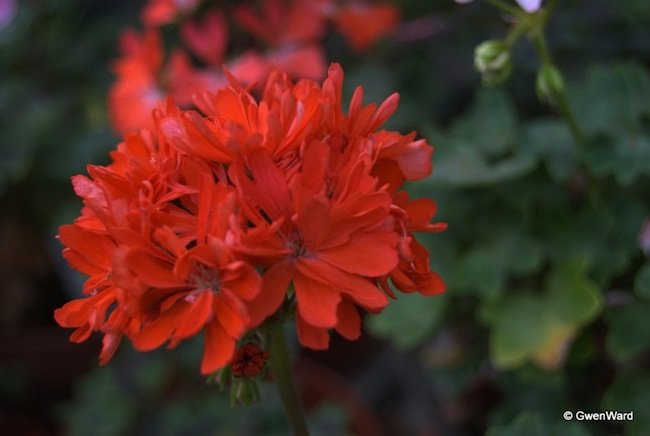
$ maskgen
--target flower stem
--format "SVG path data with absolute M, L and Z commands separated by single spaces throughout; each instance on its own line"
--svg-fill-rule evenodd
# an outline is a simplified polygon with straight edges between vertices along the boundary
M 489 2 L 499 9 L 504 12 L 512 15 L 516 17 L 520 17 L 524 12 L 513 5 L 508 4 L 504 2 L 501 0 L 489 0 Z
M 277 385 L 290 426 L 294 436 L 308 436 L 308 432 L 306 424 L 295 388 L 290 369 L 289 355 L 284 332 L 284 326 L 282 322 L 278 322 L 273 326 L 271 334 L 270 363 L 274 380 Z
M 562 88 L 556 98 L 556 105 L 558 110 L 570 129 L 575 141 L 578 146 L 582 145 L 584 141 L 584 137 L 575 117 L 574 113 L 568 101 L 565 89 Z M 550 65 L 554 65 L 548 47 L 542 28 L 540 27 L 533 33 L 533 41 L 535 49 L 542 64 Z

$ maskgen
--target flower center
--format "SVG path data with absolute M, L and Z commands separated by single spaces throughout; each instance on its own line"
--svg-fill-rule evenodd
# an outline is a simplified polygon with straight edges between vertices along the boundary
M 307 247 L 304 244 L 304 242 L 298 230 L 294 229 L 291 233 L 287 241 L 288 248 L 293 252 L 289 257 L 296 258 L 306 256 L 308 253 Z
M 216 292 L 220 291 L 221 282 L 217 271 L 203 264 L 197 264 L 195 267 L 193 272 L 190 277 L 190 282 L 198 289 L 202 290 L 207 289 Z

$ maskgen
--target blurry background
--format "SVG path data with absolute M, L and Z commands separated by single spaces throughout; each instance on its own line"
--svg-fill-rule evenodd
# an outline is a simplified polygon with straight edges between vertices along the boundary
M 449 291 L 440 297 L 401 296 L 382 315 L 366 319 L 366 334 L 355 344 L 336 337 L 328 353 L 301 352 L 295 368 L 315 434 L 528 435 L 650 434 L 650 185 L 650 3 L 643 0 L 561 1 L 547 28 L 551 52 L 568 81 L 569 97 L 587 141 L 577 148 L 565 126 L 550 108 L 539 103 L 533 86 L 539 62 L 525 39 L 515 48 L 513 77 L 503 87 L 484 89 L 472 65 L 473 48 L 484 40 L 503 37 L 510 26 L 496 10 L 480 0 L 463 7 L 449 0 L 395 1 L 403 16 L 394 35 L 361 56 L 350 50 L 338 34 L 330 33 L 323 42 L 329 59 L 341 62 L 346 72 L 347 92 L 363 83 L 367 101 L 380 101 L 394 91 L 401 93 L 400 108 L 388 126 L 403 131 L 416 129 L 436 147 L 434 175 L 410 187 L 415 195 L 435 198 L 439 205 L 439 219 L 450 222 L 448 232 L 426 237 L 434 269 L 443 275 Z M 56 227 L 73 219 L 81 208 L 68 179 L 91 163 L 107 163 L 107 153 L 120 140 L 108 125 L 106 97 L 113 78 L 108 64 L 117 57 L 118 34 L 124 27 L 137 26 L 141 2 L 97 0 L 0 0 L 0 435 L 123 435 L 286 434 L 287 430 L 273 385 L 262 389 L 262 402 L 254 407 L 230 409 L 227 394 L 197 375 L 201 344 L 190 341 L 172 352 L 134 353 L 126 343 L 108 367 L 96 367 L 100 338 L 78 345 L 68 343 L 69 332 L 55 326 L 51 312 L 79 293 L 82 281 L 61 259 Z M 564 411 L 634 410 L 633 423 L 564 422 Z

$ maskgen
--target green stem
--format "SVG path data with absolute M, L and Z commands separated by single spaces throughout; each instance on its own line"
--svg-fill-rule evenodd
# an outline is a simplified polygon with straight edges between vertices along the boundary
M 277 385 L 284 406 L 285 412 L 294 436 L 308 436 L 308 432 L 306 424 L 292 378 L 290 366 L 288 348 L 286 342 L 283 323 L 278 322 L 273 326 L 271 334 L 270 363 L 274 380 Z
M 584 137 L 575 117 L 570 105 L 566 97 L 566 93 L 562 91 L 557 97 L 558 109 L 568 125 L 577 144 L 582 145 L 584 141 Z
M 555 103 L 560 114 L 562 116 L 569 127 L 578 146 L 582 145 L 584 141 L 584 137 L 580 128 L 576 120 L 575 116 L 567 98 L 565 89 L 563 87 L 555 97 Z M 554 66 L 550 53 L 543 31 L 541 24 L 534 32 L 532 36 L 535 49 L 539 57 L 542 64 L 552 66 Z
M 524 13 L 523 11 L 516 7 L 500 0 L 489 0 L 493 5 L 502 11 L 517 17 L 521 17 Z
M 552 65 L 552 61 L 546 40 L 543 33 L 541 24 L 534 32 L 533 40 L 536 51 L 542 63 Z
M 524 18 L 516 23 L 511 29 L 506 37 L 505 42 L 509 49 L 511 49 L 520 37 L 529 30 L 530 25 L 530 21 Z

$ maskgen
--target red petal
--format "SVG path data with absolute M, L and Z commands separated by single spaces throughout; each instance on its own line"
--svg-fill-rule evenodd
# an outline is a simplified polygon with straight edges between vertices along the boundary
M 223 284 L 238 296 L 245 300 L 250 300 L 260 294 L 262 283 L 262 279 L 255 269 L 249 264 L 241 261 L 237 261 L 231 263 L 220 271 Z
M 395 268 L 398 262 L 398 255 L 395 248 L 398 240 L 397 234 L 390 232 L 371 232 L 367 233 L 360 233 L 353 236 L 348 243 L 318 252 L 316 257 L 347 272 L 372 277 L 376 277 L 388 274 Z
M 399 93 L 394 93 L 384 100 L 373 116 L 371 125 L 369 129 L 371 131 L 375 131 L 383 124 L 394 114 L 397 109 L 399 103 L 400 97 Z
M 423 140 L 419 140 L 410 143 L 403 148 L 400 154 L 394 157 L 407 180 L 417 180 L 428 176 L 432 171 L 432 160 L 433 148 Z
M 315 80 L 319 80 L 324 76 L 326 69 L 326 57 L 323 48 L 316 44 L 311 44 L 307 46 L 299 47 L 283 46 L 279 49 L 267 52 L 267 58 L 272 67 L 285 72 L 294 77 L 298 77 Z
M 169 339 L 177 325 L 177 321 L 182 314 L 183 306 L 179 304 L 174 306 L 170 310 L 163 313 L 156 319 L 152 322 L 147 323 L 143 326 L 142 330 L 130 336 L 132 341 L 134 348 L 140 351 L 147 351 L 155 349 L 162 345 L 165 341 Z
M 186 251 L 185 246 L 181 241 L 179 237 L 168 227 L 162 227 L 164 228 L 159 228 L 154 231 L 155 242 L 159 244 L 162 248 L 171 253 L 177 258 L 181 257 Z
M 102 349 L 99 357 L 100 365 L 104 365 L 112 358 L 116 351 L 121 341 L 123 335 L 121 333 L 119 334 L 108 333 L 104 335 L 102 342 Z
M 328 219 L 329 212 L 327 206 L 324 202 L 313 198 L 313 193 L 308 191 L 300 186 L 292 186 L 292 193 L 298 204 L 296 208 L 297 214 L 296 222 L 298 226 L 306 247 L 309 249 L 317 249 L 324 244 L 328 242 L 328 237 L 331 237 L 332 232 L 328 232 L 330 223 Z
M 216 371 L 228 363 L 231 359 L 234 353 L 235 347 L 235 340 L 228 336 L 223 330 L 219 323 L 215 321 L 207 324 L 205 332 L 204 351 L 201 367 L 201 373 L 205 375 Z
M 274 313 L 280 306 L 284 300 L 289 284 L 293 276 L 294 270 L 293 262 L 288 261 L 284 261 L 276 264 L 269 268 L 263 277 L 262 288 L 258 296 L 248 303 L 248 307 L 250 318 L 250 323 L 249 327 L 254 328 L 263 322 L 266 318 Z
M 324 142 L 315 140 L 307 145 L 303 153 L 301 177 L 300 180 L 303 186 L 313 193 L 318 193 L 323 185 L 328 167 L 329 155 L 329 146 Z
M 261 149 L 256 149 L 247 155 L 249 168 L 254 180 L 252 180 L 245 175 L 245 170 L 238 166 L 231 167 L 235 179 L 246 195 L 250 197 L 274 221 L 282 217 L 291 215 L 291 203 L 288 186 L 284 174 L 276 165 L 266 151 Z
M 423 295 L 436 295 L 444 293 L 446 289 L 446 285 L 440 276 L 432 270 L 429 274 L 428 279 L 424 282 L 419 284 L 420 286 L 418 290 Z
M 224 288 L 214 302 L 214 308 L 215 316 L 224 331 L 232 338 L 237 339 L 244 333 L 246 324 L 248 317 L 245 311 L 245 306 L 233 295 L 225 289 Z
M 341 295 L 333 285 L 320 281 L 314 280 L 300 273 L 300 269 L 298 269 L 293 280 L 297 301 L 298 311 L 303 319 L 308 321 L 312 326 L 330 328 L 335 326 L 337 321 L 336 313 L 338 305 L 341 299 Z
M 89 338 L 92 332 L 92 328 L 90 324 L 85 324 L 74 331 L 71 335 L 69 339 L 71 342 L 78 343 L 82 342 Z
M 91 264 L 104 270 L 108 270 L 111 265 L 111 256 L 112 252 L 115 248 L 115 244 L 105 236 L 86 231 L 75 225 L 64 225 L 59 228 L 59 239 L 65 246 L 76 252 L 83 257 Z
M 68 302 L 62 307 L 55 310 L 54 315 L 55 321 L 62 327 L 77 327 L 81 326 L 87 322 L 87 310 L 85 306 L 91 299 L 76 299 Z
M 148 255 L 142 251 L 136 250 L 130 250 L 126 256 L 126 265 L 138 278 L 144 284 L 152 287 L 161 288 L 178 288 L 189 287 L 186 283 L 178 279 L 173 273 L 173 265 L 165 263 Z
M 301 344 L 306 347 L 316 350 L 323 350 L 328 348 L 329 344 L 329 335 L 327 329 L 323 328 L 314 327 L 303 320 L 299 314 L 297 314 L 296 321 L 298 337 Z
M 337 314 L 338 320 L 336 327 L 336 331 L 342 336 L 349 340 L 356 340 L 360 335 L 361 319 L 357 310 L 353 304 L 347 300 L 343 299 L 339 305 Z
M 315 280 L 331 283 L 337 287 L 354 302 L 368 310 L 374 311 L 382 309 L 388 304 L 388 300 L 385 294 L 374 285 L 371 281 L 353 274 L 348 273 L 319 260 L 302 258 L 297 264 L 301 273 Z
M 106 269 L 88 261 L 88 258 L 76 251 L 67 248 L 62 251 L 63 256 L 68 262 L 69 265 L 74 269 L 90 277 L 102 275 L 105 276 L 106 274 Z
M 218 65 L 222 62 L 224 53 L 228 43 L 228 37 L 227 24 L 225 18 L 221 12 L 212 10 L 204 15 L 200 21 L 187 21 L 182 25 L 180 35 L 192 51 L 195 54 L 203 61 L 211 65 Z
M 180 303 L 185 306 L 183 313 L 178 320 L 173 337 L 174 341 L 170 346 L 174 346 L 178 341 L 192 336 L 198 333 L 204 326 L 212 314 L 213 293 L 209 291 L 198 292 L 195 300 L 191 302 L 187 301 L 188 297 L 185 297 L 185 303 Z

